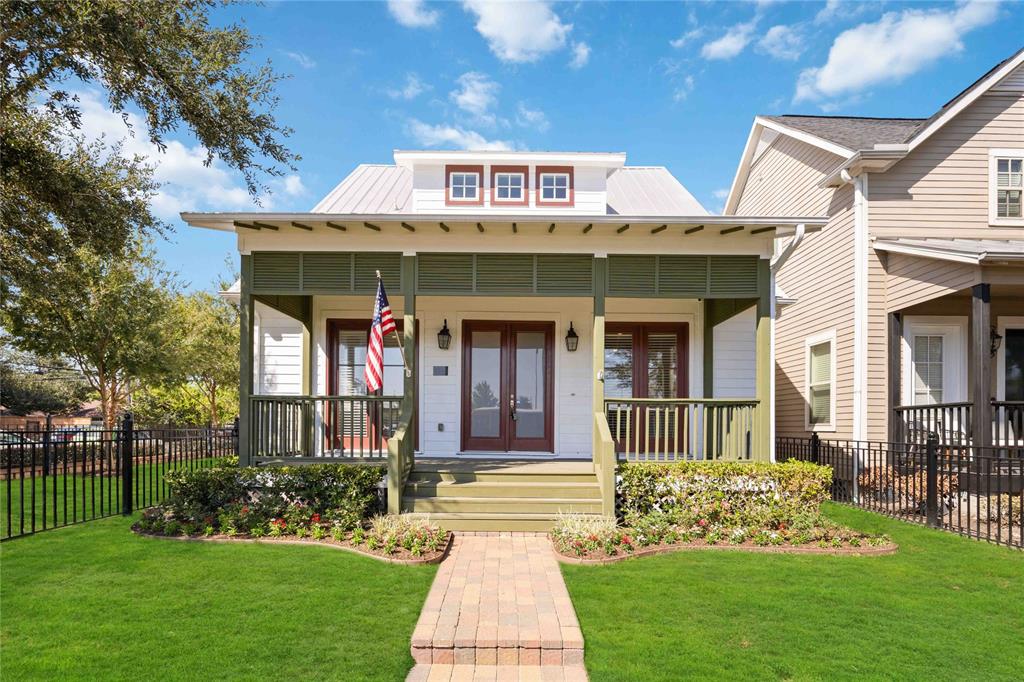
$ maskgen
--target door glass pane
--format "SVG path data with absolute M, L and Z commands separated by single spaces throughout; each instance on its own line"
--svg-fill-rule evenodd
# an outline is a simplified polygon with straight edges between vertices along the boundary
M 545 332 L 520 331 L 515 333 L 515 384 L 516 418 L 514 425 L 516 438 L 545 438 Z
M 656 333 L 652 332 L 647 335 L 647 352 L 648 398 L 676 398 L 678 382 L 678 337 L 676 333 Z
M 633 338 L 631 333 L 608 333 L 605 337 L 605 359 L 604 363 L 605 381 L 605 397 L 610 398 L 633 398 Z
M 366 395 L 366 387 L 364 378 L 369 320 L 365 330 L 357 329 L 338 330 L 337 334 L 336 365 L 336 395 L 349 396 Z M 399 337 L 394 334 L 388 334 L 384 340 L 384 369 L 382 395 L 401 396 L 404 390 L 404 370 L 399 349 Z
M 1005 347 L 1005 399 L 1009 401 L 1024 401 L 1024 329 L 1007 329 L 1005 333 L 1004 343 Z
M 915 335 L 912 352 L 914 391 L 914 404 L 933 404 L 943 402 L 943 353 L 944 337 L 940 335 Z
M 501 335 L 500 331 L 476 331 L 471 333 L 471 405 L 470 436 L 481 438 L 496 438 L 501 435 L 500 424 L 500 409 Z

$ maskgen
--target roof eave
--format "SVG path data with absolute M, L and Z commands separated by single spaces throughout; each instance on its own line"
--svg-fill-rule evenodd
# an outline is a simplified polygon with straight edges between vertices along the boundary
M 884 172 L 907 155 L 906 149 L 875 149 L 858 151 L 830 172 L 818 185 L 822 188 L 833 188 L 842 186 L 849 181 L 844 177 L 844 171 L 850 178 L 866 172 Z

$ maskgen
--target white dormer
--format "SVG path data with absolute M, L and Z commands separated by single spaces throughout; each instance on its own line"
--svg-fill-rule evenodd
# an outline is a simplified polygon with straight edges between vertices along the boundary
M 394 151 L 396 166 L 412 171 L 412 213 L 434 214 L 466 212 L 476 214 L 495 213 L 528 214 L 534 212 L 547 215 L 553 214 L 604 215 L 608 202 L 608 176 L 624 166 L 626 153 L 587 153 L 487 151 Z

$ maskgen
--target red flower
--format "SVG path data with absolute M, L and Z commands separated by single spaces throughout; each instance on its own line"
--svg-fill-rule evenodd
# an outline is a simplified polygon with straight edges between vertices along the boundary
M 321 518 L 319 513 L 314 513 L 311 518 L 312 523 L 319 523 L 321 519 Z
M 707 521 L 705 519 L 701 519 L 698 521 L 698 525 L 702 527 L 706 526 L 707 525 Z
M 249 512 L 249 507 L 246 505 L 244 505 L 241 509 L 241 513 L 244 514 L 250 513 Z

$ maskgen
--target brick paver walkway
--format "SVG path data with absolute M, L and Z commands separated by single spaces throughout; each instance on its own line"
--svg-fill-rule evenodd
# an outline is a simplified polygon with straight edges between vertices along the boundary
M 583 664 L 583 636 L 549 541 L 543 533 L 456 534 L 450 555 L 440 566 L 412 637 L 412 653 L 417 665 L 410 674 L 409 680 L 503 679 L 586 680 Z

